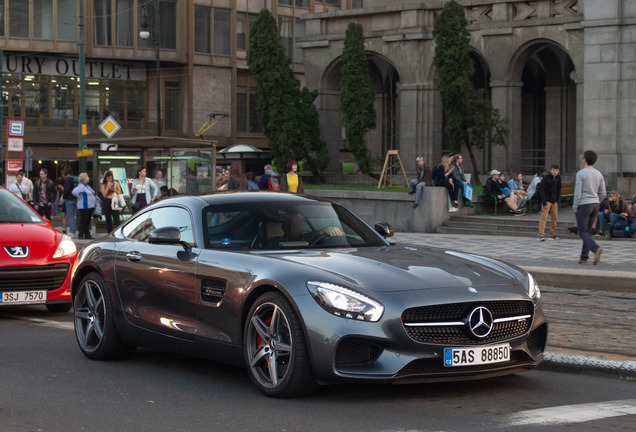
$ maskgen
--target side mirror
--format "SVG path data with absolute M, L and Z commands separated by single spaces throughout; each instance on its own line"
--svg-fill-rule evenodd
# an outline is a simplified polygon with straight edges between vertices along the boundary
M 382 236 L 386 238 L 394 235 L 394 233 L 393 229 L 391 225 L 385 222 L 382 222 L 378 221 L 376 222 L 375 223 L 375 230 Z
M 180 230 L 176 227 L 162 227 L 154 230 L 149 234 L 149 238 L 148 242 L 151 244 L 179 244 L 183 246 L 186 251 L 191 249 L 190 244 L 180 239 Z

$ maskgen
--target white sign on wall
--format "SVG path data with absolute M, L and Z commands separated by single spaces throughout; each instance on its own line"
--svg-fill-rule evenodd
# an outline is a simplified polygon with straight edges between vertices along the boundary
M 13 138 L 9 137 L 7 141 L 8 149 L 10 151 L 23 151 L 24 138 Z

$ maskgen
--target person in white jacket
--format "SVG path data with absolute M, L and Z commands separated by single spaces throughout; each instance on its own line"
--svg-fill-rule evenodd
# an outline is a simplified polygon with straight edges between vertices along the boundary
M 72 190 L 72 195 L 77 198 L 77 206 L 79 215 L 78 230 L 78 238 L 91 239 L 93 238 L 90 233 L 91 217 L 95 206 L 96 200 L 95 192 L 88 184 L 90 180 L 88 174 L 84 172 L 78 176 L 78 186 Z
M 131 204 L 133 211 L 133 213 L 140 210 L 155 201 L 159 192 L 157 185 L 152 181 L 146 177 L 146 168 L 140 168 L 137 172 L 137 176 L 132 183 L 132 191 L 133 195 L 131 200 Z

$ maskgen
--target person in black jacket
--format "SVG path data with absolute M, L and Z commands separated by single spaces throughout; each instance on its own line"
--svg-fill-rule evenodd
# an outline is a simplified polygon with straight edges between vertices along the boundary
M 550 168 L 550 173 L 543 177 L 540 186 L 540 196 L 542 208 L 541 220 L 539 225 L 538 236 L 538 241 L 545 241 L 545 228 L 549 212 L 551 217 L 551 222 L 549 235 L 552 240 L 561 240 L 556 234 L 558 210 L 558 204 L 561 193 L 561 178 L 559 174 L 559 166 L 555 164 Z
M 50 220 L 51 216 L 52 206 L 54 204 L 56 197 L 56 190 L 55 185 L 52 181 L 48 179 L 48 173 L 47 169 L 43 168 L 40 171 L 40 179 L 34 183 L 32 200 L 34 209 L 42 216 Z
M 487 179 L 484 188 L 484 192 L 487 194 L 486 201 L 494 203 L 495 198 L 499 202 L 505 202 L 509 208 L 509 212 L 517 216 L 523 216 L 526 212 L 525 208 L 519 208 L 516 203 L 516 199 L 513 195 L 507 196 L 501 189 L 499 180 L 501 172 L 497 170 L 493 170 L 489 173 L 491 177 Z

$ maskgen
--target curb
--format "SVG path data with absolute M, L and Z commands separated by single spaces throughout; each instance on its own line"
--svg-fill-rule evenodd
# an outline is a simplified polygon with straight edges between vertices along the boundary
M 533 275 L 541 286 L 550 286 L 605 291 L 634 292 L 636 285 L 636 272 L 581 269 L 554 268 L 535 266 L 521 265 L 520 267 L 529 272 Z
M 631 381 L 636 381 L 636 361 L 612 360 L 604 359 L 579 355 L 570 355 L 546 352 L 543 362 L 536 368 L 539 370 L 547 370 L 559 372 L 563 372 L 585 374 L 596 374 L 611 375 L 620 379 Z

